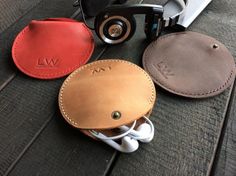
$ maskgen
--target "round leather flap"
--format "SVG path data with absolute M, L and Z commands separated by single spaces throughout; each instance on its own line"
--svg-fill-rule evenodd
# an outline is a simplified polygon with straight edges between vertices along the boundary
M 94 49 L 94 42 L 92 34 L 90 30 L 82 23 L 71 19 L 63 18 L 48 18 L 50 19 L 40 20 L 42 21 L 34 20 L 19 33 L 14 42 L 12 50 L 12 54 L 14 62 L 19 69 L 24 73 L 30 76 L 35 78 L 46 79 L 52 79 L 62 77 L 70 73 L 88 61 L 92 54 Z
M 143 56 L 143 64 L 144 68 L 150 75 L 154 81 L 156 83 L 163 88 L 175 94 L 187 97 L 197 98 L 201 98 L 213 96 L 219 94 L 231 85 L 235 78 L 235 64 L 234 59 L 225 46 L 214 38 L 194 32 L 182 32 L 180 33 L 176 33 L 163 36 L 150 44 L 146 49 Z
M 59 106 L 63 116 L 67 122 L 77 128 L 84 129 L 106 129 L 115 128 L 122 125 L 130 123 L 146 114 L 152 110 L 156 97 L 155 87 L 149 75 L 141 68 L 129 62 L 120 60 L 100 60 L 83 66 L 75 71 L 66 79 L 61 88 L 59 95 Z

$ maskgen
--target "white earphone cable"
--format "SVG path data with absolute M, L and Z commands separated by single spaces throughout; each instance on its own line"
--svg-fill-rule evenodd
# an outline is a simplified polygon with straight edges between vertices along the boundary
M 138 140 L 147 139 L 145 138 L 150 138 L 150 134 L 154 135 L 152 134 L 154 134 L 154 126 L 150 119 L 145 116 L 142 117 L 147 121 L 147 122 L 150 126 L 151 127 L 151 131 L 149 134 L 148 132 L 146 136 L 133 136 L 132 134 L 132 138 Z
M 143 116 L 143 117 L 150 126 L 151 131 L 146 134 L 147 135 L 140 134 L 140 132 L 134 130 L 127 135 L 130 136 L 134 139 L 139 140 L 141 140 L 149 138 L 154 135 L 154 126 L 150 119 L 145 116 Z M 120 126 L 120 129 L 127 132 L 127 130 L 128 130 L 130 129 L 126 126 L 122 126 L 121 128 Z
M 99 132 L 98 132 L 94 130 L 89 130 L 90 133 L 94 136 L 99 139 L 108 140 L 113 140 L 120 139 L 125 136 L 127 135 L 132 137 L 132 138 L 137 140 L 141 140 L 149 138 L 154 134 L 154 126 L 150 119 L 145 116 L 143 116 L 143 117 L 150 126 L 151 127 L 151 131 L 145 135 L 141 135 L 137 132 L 134 132 L 133 129 L 134 129 L 136 125 L 136 121 L 135 120 L 131 127 L 123 126 L 120 127 L 121 130 L 125 131 L 125 132 L 119 135 L 114 136 L 110 137 L 108 137 Z
M 108 140 L 113 140 L 120 139 L 125 136 L 126 136 L 133 130 L 136 125 L 136 120 L 135 120 L 130 128 L 125 132 L 119 135 L 110 137 L 106 137 L 105 135 L 101 135 L 99 134 L 103 134 L 94 130 L 89 130 L 89 131 L 91 134 L 99 139 Z

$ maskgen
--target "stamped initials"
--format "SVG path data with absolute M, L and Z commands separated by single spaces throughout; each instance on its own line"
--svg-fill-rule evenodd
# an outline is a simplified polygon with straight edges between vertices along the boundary
M 51 58 L 53 59 L 45 58 L 39 58 L 37 62 L 37 67 L 56 67 L 58 65 L 59 59 L 57 59 Z
M 157 67 L 153 66 L 167 79 L 172 76 L 174 76 L 174 74 L 164 61 L 159 62 L 156 66 Z
M 105 72 L 111 70 L 111 67 L 109 66 L 105 66 L 103 67 L 99 67 L 91 69 L 92 72 L 91 73 L 92 75 L 102 73 L 100 72 Z

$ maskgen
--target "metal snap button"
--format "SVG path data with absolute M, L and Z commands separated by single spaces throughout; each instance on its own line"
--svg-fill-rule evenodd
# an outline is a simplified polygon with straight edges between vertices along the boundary
M 111 115 L 114 120 L 117 120 L 121 118 L 121 113 L 118 111 L 114 111 L 114 113 L 113 111 Z
M 219 45 L 217 44 L 213 44 L 212 48 L 214 49 L 218 49 L 219 47 Z

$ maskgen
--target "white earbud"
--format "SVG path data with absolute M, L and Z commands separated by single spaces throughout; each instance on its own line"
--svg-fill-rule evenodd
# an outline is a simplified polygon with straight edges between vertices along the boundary
M 121 152 L 128 153 L 130 153 L 136 151 L 138 149 L 139 145 L 138 141 L 135 139 L 133 139 L 130 137 L 128 135 L 133 128 L 135 127 L 136 123 L 136 121 L 134 121 L 131 127 L 125 132 L 119 135 L 115 136 L 109 137 L 99 132 L 93 130 L 89 130 L 89 131 L 91 134 L 105 143 L 109 145 L 115 149 Z M 121 139 L 121 144 L 119 144 L 115 141 L 113 141 L 117 139 Z
M 137 150 L 139 146 L 138 140 L 142 142 L 147 143 L 151 141 L 153 139 L 154 135 L 154 127 L 152 123 L 148 118 L 144 116 L 143 118 L 147 121 L 146 122 L 142 124 L 135 130 L 134 131 L 135 124 L 136 126 L 136 121 L 134 121 L 131 127 L 123 126 L 119 127 L 122 131 L 126 131 L 116 136 L 113 136 L 109 137 L 99 132 L 93 130 L 89 130 L 90 133 L 97 138 L 101 140 L 115 149 L 121 152 L 128 153 L 129 153 L 133 152 Z M 119 139 L 121 140 L 121 144 L 119 144 L 114 140 Z
M 152 123 L 148 118 L 144 117 L 146 121 L 146 122 L 142 124 L 135 130 L 133 129 L 131 130 L 130 129 L 130 127 L 124 126 L 119 127 L 121 130 L 126 131 L 128 131 L 129 130 L 131 131 L 127 135 L 134 139 L 138 140 L 145 143 L 148 143 L 153 139 L 154 135 L 154 127 Z
M 138 138 L 136 138 L 142 142 L 147 143 L 151 142 L 154 136 L 154 131 L 151 126 L 150 124 L 145 123 L 143 124 L 142 124 L 135 130 L 140 133 L 140 137 L 144 137 L 139 139 Z M 132 134 L 132 131 L 131 132 Z
M 137 140 L 133 139 L 128 136 L 124 136 L 126 137 L 122 138 L 122 141 L 120 149 L 124 150 L 123 151 L 123 152 L 130 153 L 135 151 L 139 148 L 139 144 Z
M 131 153 L 137 150 L 139 146 L 139 144 L 137 140 L 130 138 L 132 137 L 126 136 L 122 137 L 121 142 L 121 144 L 119 144 L 115 141 L 111 139 L 104 139 L 107 138 L 104 134 L 100 133 L 99 132 L 99 136 L 103 138 L 101 139 L 100 137 L 100 141 L 101 140 L 105 143 L 109 145 L 115 149 L 121 152 L 127 153 Z

